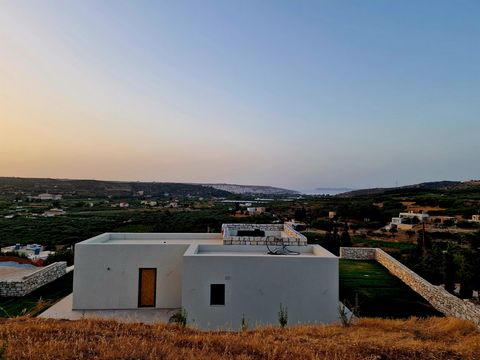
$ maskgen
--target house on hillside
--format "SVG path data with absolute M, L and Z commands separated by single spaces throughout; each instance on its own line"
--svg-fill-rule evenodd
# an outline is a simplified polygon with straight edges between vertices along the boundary
M 247 211 L 249 214 L 250 215 L 261 215 L 265 213 L 266 212 L 266 208 L 264 207 L 249 207 L 248 206 Z
M 140 311 L 151 311 L 152 316 L 158 312 L 183 308 L 187 311 L 189 323 L 202 329 L 239 329 L 243 318 L 250 324 L 277 324 L 280 304 L 288 309 L 289 324 L 306 323 L 329 323 L 338 320 L 338 258 L 318 245 L 308 245 L 306 238 L 287 224 L 223 224 L 221 233 L 106 233 L 76 244 L 73 293 L 73 310 L 80 310 L 84 313 L 99 311 L 112 311 L 118 315 L 121 308 L 125 317 Z
M 404 212 L 400 213 L 398 217 L 392 217 L 390 224 L 388 226 L 390 229 L 395 228 L 401 230 L 411 230 L 417 225 L 427 221 L 429 216 L 426 212 L 420 213 L 415 213 L 412 211 L 408 212 Z
M 44 217 L 52 217 L 64 215 L 66 214 L 66 211 L 62 209 L 57 208 L 53 208 L 51 209 L 46 211 L 41 215 Z
M 62 195 L 60 194 L 51 194 L 47 192 L 45 193 L 39 194 L 36 196 L 27 196 L 28 200 L 36 200 L 47 201 L 58 200 L 62 200 Z

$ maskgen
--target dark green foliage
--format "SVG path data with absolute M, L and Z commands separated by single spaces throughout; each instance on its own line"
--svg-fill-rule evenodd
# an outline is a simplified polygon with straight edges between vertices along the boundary
M 473 296 L 473 292 L 475 272 L 479 270 L 474 268 L 475 260 L 473 252 L 465 251 L 461 260 L 461 264 L 459 273 L 460 287 L 460 291 L 459 296 L 464 299 L 468 299 Z
M 434 284 L 441 284 L 443 280 L 443 272 L 441 271 L 444 265 L 443 258 L 443 251 L 440 247 L 436 246 L 427 250 L 426 247 L 420 256 L 419 261 L 418 271 L 420 275 Z
M 48 265 L 59 261 L 65 261 L 67 262 L 67 266 L 70 266 L 74 264 L 74 254 L 72 250 L 68 249 L 64 249 L 56 252 L 54 254 L 50 254 L 44 262 L 44 265 Z
M 408 230 L 405 232 L 409 239 L 411 238 L 415 235 L 415 231 L 413 230 Z
M 311 226 L 314 228 L 330 232 L 333 230 L 333 224 L 331 221 L 327 220 L 318 219 L 311 222 Z
M 345 222 L 345 225 L 340 237 L 340 246 L 343 247 L 351 247 L 352 245 L 351 237 L 350 236 L 348 230 L 348 226 Z
M 444 278 L 445 288 L 448 292 L 452 293 L 454 292 L 455 284 L 454 286 L 455 278 L 455 268 L 454 259 L 453 255 L 451 251 L 447 251 L 444 256 L 445 262 Z
M 395 237 L 395 235 L 398 231 L 395 227 L 391 227 L 389 230 L 389 232 L 393 235 L 391 236 Z
M 417 249 L 419 256 L 423 251 L 423 233 L 419 233 L 417 236 Z
M 456 223 L 457 227 L 467 229 L 474 229 L 480 227 L 477 223 L 466 221 L 460 221 Z
M 226 207 L 220 206 L 215 208 L 189 211 L 179 210 L 161 210 L 138 209 L 124 210 L 108 209 L 108 211 L 87 211 L 79 213 L 69 213 L 64 216 L 49 218 L 40 217 L 32 219 L 21 217 L 13 219 L 6 219 L 0 218 L 0 237 L 2 246 L 14 244 L 18 242 L 25 243 L 39 243 L 43 245 L 71 245 L 105 232 L 205 232 L 209 230 L 213 232 L 220 232 L 222 223 L 245 221 L 259 223 L 269 223 L 274 219 L 270 216 L 258 216 L 250 218 L 232 218 Z
M 28 258 L 27 254 L 18 252 L 16 251 L 7 251 L 0 254 L 0 258 L 2 256 L 9 256 L 21 258 L 28 259 Z
M 305 221 L 306 219 L 306 210 L 303 206 L 302 208 L 296 209 L 294 213 L 294 219 L 297 221 Z

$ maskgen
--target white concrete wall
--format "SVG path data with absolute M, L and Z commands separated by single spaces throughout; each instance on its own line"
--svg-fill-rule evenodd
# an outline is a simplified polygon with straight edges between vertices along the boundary
M 73 291 L 73 309 L 134 309 L 138 307 L 138 292 L 139 268 L 157 268 L 157 283 L 156 308 L 181 308 L 182 258 L 189 244 L 148 244 L 116 243 L 112 244 L 104 243 L 78 243 L 75 247 L 75 265 Z
M 226 328 L 238 331 L 243 313 L 250 326 L 262 324 L 278 324 L 278 314 L 280 303 L 288 307 L 289 324 L 306 323 L 328 323 L 338 320 L 338 257 L 268 256 L 222 255 L 200 254 L 202 255 L 187 254 L 184 258 L 184 271 L 182 291 L 182 303 L 188 313 L 188 322 L 203 329 Z M 210 284 L 225 283 L 225 306 L 210 306 Z

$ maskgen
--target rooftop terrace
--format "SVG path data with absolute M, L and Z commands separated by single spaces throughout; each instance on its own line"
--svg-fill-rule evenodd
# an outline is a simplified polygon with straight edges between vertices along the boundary
M 217 244 L 222 244 L 222 235 L 219 233 L 105 233 L 82 242 L 84 244 L 109 244 L 137 245 L 160 244 L 190 244 L 194 243 Z
M 287 245 L 292 245 L 303 246 L 307 245 L 307 238 L 295 230 L 290 225 L 284 224 L 223 224 L 222 227 L 223 241 L 224 245 L 254 245 L 277 244 L 281 243 Z
M 323 248 L 318 245 L 296 246 L 288 246 L 286 253 L 278 254 L 270 253 L 280 248 L 277 246 L 253 246 L 235 245 L 225 246 L 221 245 L 199 244 L 190 247 L 185 254 L 187 256 L 230 256 L 263 257 L 278 257 L 278 255 L 287 256 L 306 258 L 316 258 L 320 257 L 329 258 L 335 258 L 335 256 Z

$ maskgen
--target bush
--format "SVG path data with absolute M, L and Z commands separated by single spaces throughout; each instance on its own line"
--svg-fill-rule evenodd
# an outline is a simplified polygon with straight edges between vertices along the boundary
M 187 323 L 188 316 L 187 315 L 187 311 L 183 308 L 181 308 L 174 314 L 169 318 L 169 323 L 174 323 L 181 326 L 182 327 L 186 327 Z
M 16 251 L 8 251 L 0 254 L 0 256 L 9 256 L 21 258 L 28 259 L 28 257 L 25 253 L 21 253 Z
M 48 265 L 57 262 L 61 261 L 65 261 L 67 262 L 67 266 L 70 266 L 74 264 L 74 254 L 72 250 L 67 249 L 65 250 L 61 250 L 52 254 L 50 254 L 44 262 L 44 265 Z
M 241 323 L 241 331 L 247 331 L 248 329 L 248 323 L 246 319 L 244 314 L 242 314 Z
M 278 314 L 278 320 L 281 327 L 283 328 L 287 325 L 288 321 L 288 309 L 287 307 L 283 307 L 282 303 L 280 303 L 280 308 Z

